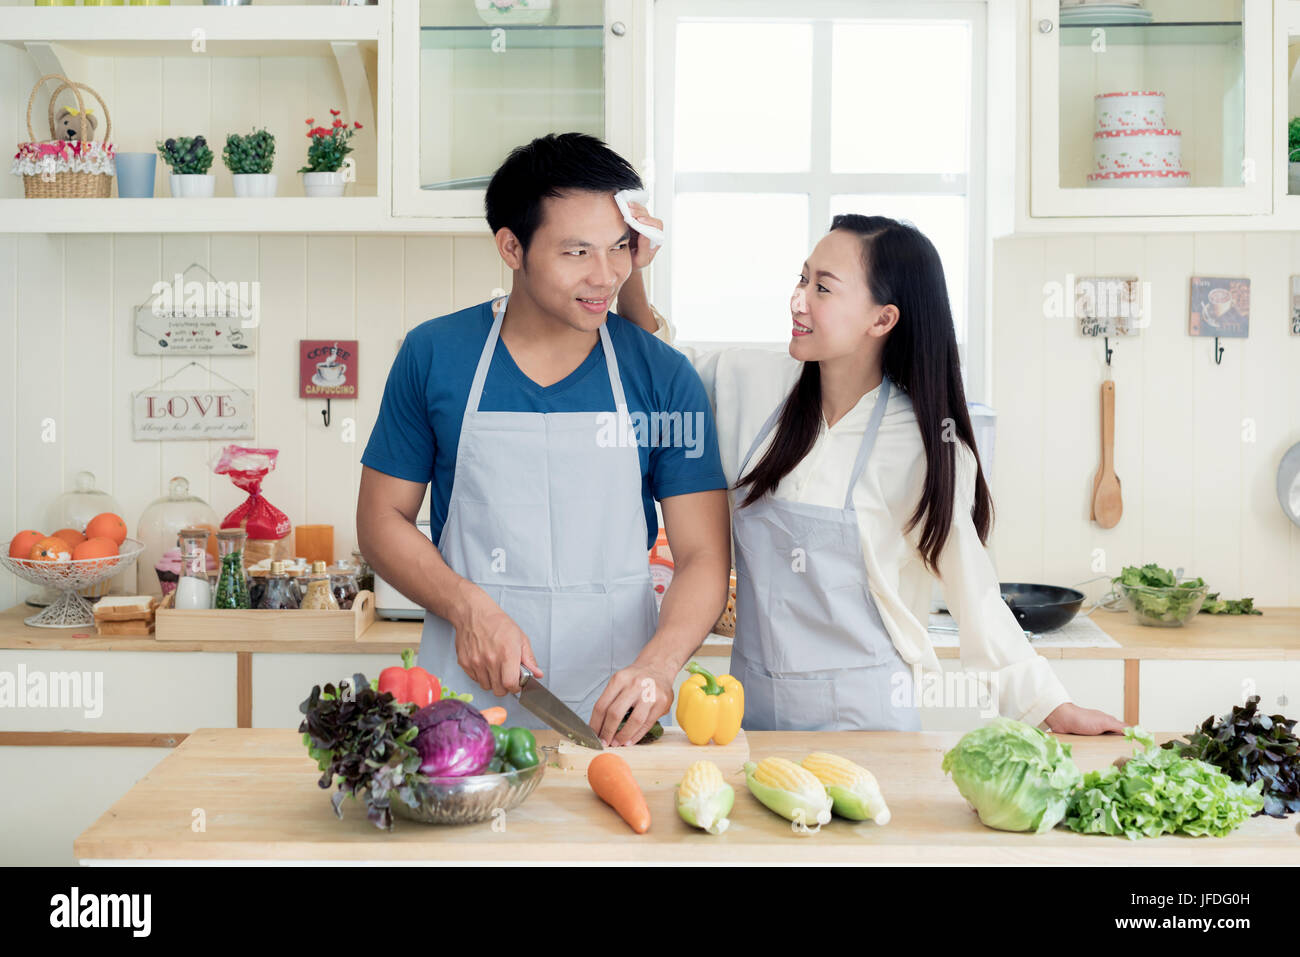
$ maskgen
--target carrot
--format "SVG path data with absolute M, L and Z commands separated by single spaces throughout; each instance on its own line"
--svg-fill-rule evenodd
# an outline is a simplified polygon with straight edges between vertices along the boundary
M 637 834 L 644 834 L 650 828 L 650 813 L 643 794 L 634 778 L 627 761 L 615 753 L 605 752 L 593 758 L 588 767 L 588 781 L 595 794 L 620 814 L 620 815 Z
M 490 725 L 503 725 L 507 717 L 507 712 L 505 708 L 497 706 L 484 709 L 480 712 Z

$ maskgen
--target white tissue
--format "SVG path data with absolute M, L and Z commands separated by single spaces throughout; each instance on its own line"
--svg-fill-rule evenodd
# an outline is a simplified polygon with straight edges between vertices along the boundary
M 630 227 L 648 239 L 653 250 L 663 245 L 666 240 L 665 233 L 661 230 L 640 222 L 634 217 L 629 208 L 629 202 L 635 202 L 645 206 L 648 200 L 648 192 L 644 190 L 635 190 L 627 189 L 615 193 L 614 199 L 618 208 L 624 219 Z

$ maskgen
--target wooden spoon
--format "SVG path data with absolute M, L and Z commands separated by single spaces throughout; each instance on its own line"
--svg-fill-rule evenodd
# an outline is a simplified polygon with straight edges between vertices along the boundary
M 1109 529 L 1118 524 L 1122 514 L 1121 485 L 1113 467 L 1114 425 L 1115 421 L 1115 386 L 1113 380 L 1106 380 L 1101 387 L 1101 463 L 1096 477 L 1092 513 L 1100 527 Z

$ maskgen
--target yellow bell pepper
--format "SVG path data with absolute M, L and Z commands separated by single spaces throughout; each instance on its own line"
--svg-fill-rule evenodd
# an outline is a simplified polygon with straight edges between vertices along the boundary
M 717 745 L 726 745 L 735 738 L 740 729 L 744 707 L 744 695 L 742 685 L 733 677 L 727 674 L 717 678 L 695 662 L 691 662 L 686 669 L 692 674 L 681 687 L 675 714 L 677 721 L 693 745 L 706 745 L 712 739 Z

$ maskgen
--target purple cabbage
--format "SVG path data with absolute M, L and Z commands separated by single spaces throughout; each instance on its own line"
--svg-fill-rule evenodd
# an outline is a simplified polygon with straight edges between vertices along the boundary
M 480 712 L 464 702 L 448 697 L 418 710 L 412 718 L 419 729 L 415 742 L 422 760 L 420 772 L 430 777 L 475 775 L 485 769 L 494 755 L 495 741 L 490 725 Z

